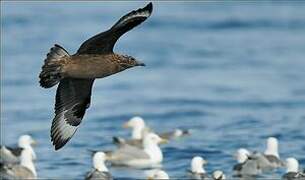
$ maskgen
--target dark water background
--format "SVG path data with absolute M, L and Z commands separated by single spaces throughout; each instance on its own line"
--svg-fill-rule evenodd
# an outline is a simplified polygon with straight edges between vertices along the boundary
M 113 135 L 127 136 L 129 132 L 121 128 L 122 123 L 135 115 L 140 115 L 157 131 L 171 130 L 176 127 L 192 129 L 193 135 L 163 146 L 164 158 L 163 167 L 171 177 L 180 177 L 184 175 L 193 155 L 201 155 L 210 162 L 205 168 L 209 172 L 216 169 L 222 169 L 228 176 L 232 175 L 232 167 L 235 163 L 232 154 L 240 147 L 263 151 L 265 147 L 265 139 L 269 136 L 278 137 L 280 144 L 280 154 L 282 158 L 292 156 L 297 158 L 301 165 L 305 166 L 305 10 L 305 3 L 272 2 L 270 3 L 222 2 L 209 3 L 205 2 L 155 2 L 153 15 L 143 24 L 121 38 L 115 51 L 132 55 L 148 64 L 145 68 L 135 68 L 95 82 L 92 101 L 81 127 L 67 146 L 58 152 L 54 151 L 50 141 L 49 133 L 53 112 L 55 88 L 47 90 L 39 87 L 38 76 L 43 61 L 50 47 L 57 42 L 73 54 L 82 42 L 91 36 L 110 27 L 117 19 L 129 11 L 145 5 L 140 2 L 55 2 L 1 2 L 2 44 L 1 53 L 2 71 L 2 98 L 1 103 L 2 139 L 4 144 L 15 144 L 19 135 L 29 132 L 40 143 L 35 149 L 39 158 L 36 164 L 39 177 L 48 178 L 52 177 L 81 178 L 91 167 L 90 155 L 86 148 L 107 150 L 115 148 L 110 141 Z M 135 170 L 128 168 L 111 168 L 114 177 L 145 177 L 142 170 Z M 265 177 L 279 178 L 285 170 L 265 175 Z

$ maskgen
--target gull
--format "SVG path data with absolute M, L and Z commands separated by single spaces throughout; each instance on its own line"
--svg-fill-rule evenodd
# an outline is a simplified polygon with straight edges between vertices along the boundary
M 94 153 L 92 160 L 93 168 L 90 172 L 87 173 L 85 179 L 88 180 L 100 179 L 103 180 L 111 180 L 113 179 L 108 169 L 105 164 L 106 158 L 106 154 L 103 152 L 99 151 L 99 152 Z
M 36 170 L 34 165 L 33 160 L 32 152 L 28 149 L 23 149 L 20 156 L 20 164 L 2 164 L 0 170 L 1 179 L 36 179 L 37 177 L 37 175 Z
M 267 140 L 266 146 L 266 150 L 264 152 L 264 156 L 266 157 L 270 164 L 269 168 L 274 168 L 283 167 L 284 165 L 280 158 L 278 150 L 278 140 L 274 137 L 269 137 Z
M 199 156 L 196 156 L 192 158 L 191 163 L 191 169 L 189 171 L 189 177 L 191 177 L 193 179 L 207 179 L 209 178 L 207 173 L 206 172 L 204 168 L 204 164 L 205 166 L 208 162 L 206 160 Z
M 114 165 L 118 165 L 129 166 L 137 168 L 153 167 L 157 167 L 160 166 L 160 165 L 163 160 L 163 154 L 158 144 L 162 143 L 166 143 L 167 141 L 161 138 L 156 134 L 152 133 L 149 133 L 144 137 L 143 142 L 143 148 L 140 148 L 126 144 L 118 147 L 118 149 L 114 151 L 110 152 L 106 152 L 107 156 L 107 159 Z
M 285 164 L 281 161 L 278 150 L 278 140 L 274 137 L 269 137 L 267 140 L 266 144 L 266 148 L 264 152 L 265 153 L 262 153 L 255 151 L 249 155 L 248 154 L 249 159 L 256 161 L 258 167 L 264 172 L 272 170 L 276 168 L 283 167 L 284 165 Z
M 300 172 L 299 168 L 299 164 L 297 160 L 295 158 L 291 157 L 286 159 L 286 168 L 287 168 L 286 172 L 283 176 L 282 178 L 286 180 L 302 180 L 300 179 L 304 180 L 305 178 L 305 174 L 304 172 Z
M 36 158 L 36 154 L 32 146 L 36 144 L 36 141 L 29 135 L 21 135 L 18 140 L 18 147 L 1 146 L 0 153 L 1 157 L 1 161 L 0 162 L 5 164 L 6 163 L 18 163 L 20 160 L 20 156 L 23 149 L 27 149 L 31 152 L 33 160 L 37 159 Z
M 237 162 L 238 162 L 233 168 L 234 174 L 239 177 L 250 176 L 255 176 L 262 173 L 260 172 L 262 172 L 258 165 L 256 160 L 251 160 L 253 159 L 249 158 L 251 154 L 247 149 L 241 148 L 239 149 L 238 149 L 236 154 L 235 154 Z

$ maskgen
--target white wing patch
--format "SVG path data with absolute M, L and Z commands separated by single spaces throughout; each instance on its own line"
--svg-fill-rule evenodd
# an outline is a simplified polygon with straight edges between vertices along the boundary
M 121 20 L 116 26 L 118 27 L 119 26 L 124 26 L 126 22 L 127 23 L 130 20 L 134 18 L 148 18 L 151 14 L 152 13 L 148 10 L 145 10 L 141 9 L 143 10 L 134 11 L 124 17 Z
M 65 144 L 75 133 L 78 127 L 79 126 L 73 126 L 67 123 L 66 119 L 64 115 L 68 110 L 65 110 L 58 115 L 59 117 L 55 123 L 53 128 L 52 129 L 54 128 L 53 135 L 53 143 L 54 145 L 58 145 Z
M 72 137 L 77 129 L 77 126 L 73 126 L 69 125 L 63 115 L 67 110 L 66 111 L 65 110 L 61 116 L 59 123 L 59 129 L 61 133 L 63 139 L 68 139 Z
M 135 14 L 130 15 L 132 16 L 127 16 L 126 19 L 125 19 L 122 21 L 127 21 L 133 18 L 140 17 L 149 17 L 150 15 L 149 11 L 142 11 L 144 12 L 139 12 Z

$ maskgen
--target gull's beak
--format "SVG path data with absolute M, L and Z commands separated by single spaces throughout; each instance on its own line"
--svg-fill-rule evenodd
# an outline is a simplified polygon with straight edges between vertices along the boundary
M 166 139 L 161 138 L 160 142 L 158 143 L 161 144 L 167 144 L 168 142 L 168 140 Z
M 121 126 L 126 129 L 127 128 L 129 128 L 129 126 L 128 122 L 125 123 Z
M 203 160 L 202 164 L 204 165 L 209 163 L 208 162 L 207 160 Z
M 135 67 L 136 66 L 146 66 L 143 62 L 139 61 L 136 61 Z

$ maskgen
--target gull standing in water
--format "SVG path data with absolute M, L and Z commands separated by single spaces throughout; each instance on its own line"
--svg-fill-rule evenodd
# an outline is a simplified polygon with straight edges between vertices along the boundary
M 52 123 L 51 130 L 51 140 L 56 150 L 62 148 L 73 136 L 81 123 L 86 111 L 90 107 L 92 87 L 95 79 L 109 76 L 137 66 L 145 66 L 145 64 L 128 55 L 123 55 L 113 52 L 114 47 L 118 39 L 125 33 L 142 23 L 151 15 L 153 8 L 152 2 L 144 7 L 130 12 L 122 17 L 109 29 L 90 38 L 83 43 L 74 55 L 70 55 L 64 48 L 57 44 L 51 48 L 44 62 L 40 76 L 39 74 L 41 88 L 50 88 L 58 84 L 56 95 L 55 110 L 55 116 Z
M 18 142 L 18 147 L 15 147 L 1 146 L 0 152 L 1 158 L 1 163 L 5 163 L 3 164 L 10 163 L 18 163 L 20 160 L 21 153 L 23 149 L 28 149 L 31 153 L 34 161 L 36 158 L 36 154 L 32 146 L 36 144 L 36 141 L 29 135 L 23 135 L 19 137 Z
M 113 179 L 108 169 L 105 164 L 106 158 L 106 156 L 104 152 L 99 151 L 99 152 L 94 153 L 92 160 L 93 168 L 90 172 L 88 172 L 85 178 L 87 180 L 92 180 L 96 179 L 105 180 L 111 180 Z

